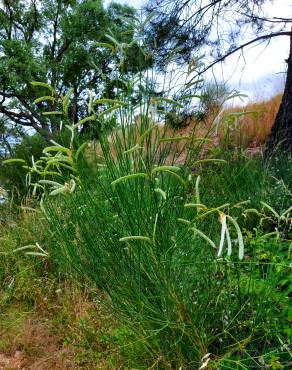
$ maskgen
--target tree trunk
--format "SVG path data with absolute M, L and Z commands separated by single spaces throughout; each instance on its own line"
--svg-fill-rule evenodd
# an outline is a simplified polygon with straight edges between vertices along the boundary
M 286 60 L 287 64 L 287 74 L 284 92 L 283 95 L 279 110 L 276 117 L 274 125 L 270 134 L 267 141 L 267 146 L 265 156 L 267 158 L 273 155 L 277 152 L 281 151 L 287 154 L 292 154 L 292 32 L 291 30 L 290 43 L 290 50 L 288 59 Z

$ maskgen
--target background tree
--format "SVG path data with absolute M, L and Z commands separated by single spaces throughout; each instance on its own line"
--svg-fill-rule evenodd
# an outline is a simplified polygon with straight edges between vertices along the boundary
M 30 85 L 32 81 L 42 81 L 51 85 L 59 94 L 58 98 L 63 97 L 70 88 L 72 92 L 72 102 L 68 119 L 75 122 L 87 112 L 85 97 L 88 88 L 97 96 L 101 96 L 105 90 L 114 94 L 113 90 L 112 79 L 116 79 L 116 62 L 114 54 L 109 48 L 97 47 L 95 42 L 108 42 L 107 33 L 119 40 L 131 42 L 133 36 L 133 32 L 127 22 L 123 21 L 123 17 L 133 16 L 135 12 L 131 7 L 112 3 L 106 10 L 103 6 L 102 0 L 1 0 L 0 5 L 0 116 L 7 127 L 12 124 L 16 127 L 28 127 L 43 135 L 48 140 L 60 130 L 60 119 L 53 115 L 43 115 L 44 112 L 57 110 L 53 98 L 35 103 L 36 97 L 52 94 L 45 88 Z M 130 74 L 135 68 L 135 62 L 128 61 L 128 67 L 126 73 Z
M 145 10 L 154 15 L 147 30 L 152 47 L 155 51 L 157 64 L 161 70 L 165 68 L 170 54 L 172 55 L 172 61 L 178 63 L 197 63 L 198 55 L 205 54 L 205 64 L 200 66 L 198 74 L 201 75 L 209 70 L 218 63 L 225 61 L 227 57 L 237 52 L 244 52 L 246 47 L 269 41 L 276 37 L 290 37 L 291 43 L 290 53 L 287 61 L 287 73 L 286 84 L 280 109 L 267 144 L 267 154 L 271 153 L 279 147 L 292 154 L 292 33 L 291 29 L 292 18 L 280 17 L 267 18 L 264 9 L 264 4 L 272 2 L 271 0 L 182 0 L 149 0 Z

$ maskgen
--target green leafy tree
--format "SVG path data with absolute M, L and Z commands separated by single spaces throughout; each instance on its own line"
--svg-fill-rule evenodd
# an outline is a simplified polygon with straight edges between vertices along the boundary
M 34 130 L 49 140 L 60 131 L 60 117 L 52 113 L 58 110 L 58 102 L 62 101 L 69 90 L 71 91 L 71 101 L 67 119 L 76 123 L 80 118 L 87 114 L 87 107 L 86 102 L 88 88 L 96 96 L 102 96 L 104 92 L 114 95 L 115 91 L 112 81 L 118 78 L 117 73 L 117 50 L 112 47 L 104 47 L 97 43 L 110 43 L 110 37 L 124 42 L 131 43 L 134 33 L 130 25 L 125 19 L 133 16 L 135 12 L 131 7 L 113 3 L 108 8 L 104 8 L 102 0 L 22 0 L 1 0 L 0 5 L 0 117 L 16 127 L 27 127 Z M 136 70 L 137 60 L 128 58 L 124 74 L 130 74 Z M 31 81 L 42 81 L 52 87 L 36 84 L 32 86 Z M 39 100 L 38 96 L 45 96 L 45 99 Z M 57 90 L 58 96 L 54 95 Z

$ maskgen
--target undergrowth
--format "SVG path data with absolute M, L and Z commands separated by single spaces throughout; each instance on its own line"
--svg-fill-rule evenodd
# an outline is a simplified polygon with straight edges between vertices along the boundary
M 21 216 L 12 216 L 2 225 L 1 246 L 1 291 L 2 331 L 1 350 L 8 352 L 21 347 L 29 360 L 38 346 L 29 337 L 28 323 L 33 316 L 42 321 L 46 316 L 45 327 L 56 333 L 59 341 L 58 350 L 66 348 L 68 358 L 80 367 L 101 363 L 102 368 L 115 368 L 122 362 L 125 369 L 139 364 L 139 368 L 171 368 L 201 366 L 207 359 L 209 368 L 231 369 L 259 368 L 264 365 L 273 368 L 284 368 L 289 363 L 291 354 L 288 346 L 291 334 L 288 323 L 292 318 L 288 299 L 291 289 L 291 277 L 289 263 L 291 259 L 291 218 L 287 217 L 278 220 L 275 214 L 261 203 L 270 201 L 276 214 L 285 212 L 272 201 L 274 179 L 271 175 L 272 168 L 264 170 L 262 162 L 240 158 L 230 158 L 227 164 L 206 163 L 195 175 L 193 181 L 200 175 L 200 205 L 189 208 L 183 206 L 196 198 L 195 183 L 186 189 L 175 177 L 160 175 L 160 188 L 165 194 L 158 191 L 158 180 L 153 179 L 154 185 L 144 177 L 127 179 L 112 186 L 111 183 L 126 173 L 115 173 L 122 167 L 115 162 L 109 174 L 97 163 L 99 170 L 82 172 L 82 184 L 73 194 L 47 198 L 46 204 L 47 218 L 43 216 L 36 224 L 36 211 L 26 209 Z M 232 256 L 216 259 L 216 252 L 207 240 L 189 231 L 187 224 L 176 219 L 195 220 L 197 230 L 202 230 L 218 245 L 220 237 L 220 224 L 215 212 L 204 218 L 203 204 L 213 204 L 215 209 L 229 199 L 235 204 L 251 198 L 251 203 L 243 209 L 238 206 L 231 210 L 242 230 L 245 242 L 245 255 L 243 261 L 238 260 L 235 228 L 229 227 L 234 250 Z M 50 255 L 46 258 L 24 255 L 25 250 L 14 252 L 17 248 L 37 242 Z M 83 288 L 76 288 L 75 279 L 66 282 L 65 271 L 76 277 L 76 271 Z M 276 180 L 282 184 L 286 206 L 292 200 L 283 181 Z M 91 292 L 93 287 L 88 278 L 99 290 L 99 294 L 83 293 L 84 289 Z M 71 308 L 77 306 L 82 301 L 80 309 L 85 311 L 85 317 Z M 252 173 L 259 173 L 253 185 L 253 177 L 246 174 L 252 169 Z M 258 213 L 249 211 L 248 207 L 257 209 Z M 35 353 L 43 353 L 40 347 Z M 19 333 L 15 341 L 15 331 Z
M 16 250 L 27 244 L 33 244 L 37 239 L 43 247 L 48 249 L 51 242 L 46 232 L 43 218 L 37 221 L 34 213 L 25 211 L 17 212 L 10 211 L 10 219 L 1 222 L 0 239 L 0 308 L 1 312 L 0 325 L 0 354 L 5 353 L 10 362 L 12 368 L 19 366 L 45 370 L 70 368 L 83 369 L 115 369 L 128 362 L 129 368 L 137 364 L 141 350 L 137 344 L 129 345 L 124 350 L 124 344 L 132 340 L 132 333 L 115 318 L 111 308 L 101 303 L 106 299 L 104 294 L 96 290 L 88 281 L 81 283 L 74 276 L 68 277 L 58 267 L 58 261 L 50 258 L 42 259 L 24 254 Z M 13 360 L 17 362 L 16 366 Z

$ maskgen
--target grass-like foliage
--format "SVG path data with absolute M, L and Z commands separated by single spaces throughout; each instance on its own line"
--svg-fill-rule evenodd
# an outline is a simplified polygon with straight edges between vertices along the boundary
M 44 203 L 48 226 L 53 235 L 55 247 L 51 252 L 55 258 L 70 266 L 80 274 L 93 280 L 98 287 L 107 292 L 116 314 L 135 334 L 135 340 L 140 341 L 146 352 L 147 365 L 156 368 L 197 368 L 207 362 L 215 368 L 220 363 L 221 368 L 249 368 L 269 359 L 272 353 L 287 352 L 284 324 L 287 319 L 286 290 L 278 289 L 280 280 L 287 275 L 288 266 L 282 261 L 277 264 L 258 260 L 256 249 L 259 242 L 263 249 L 275 244 L 284 251 L 288 249 L 287 244 L 280 242 L 274 234 L 266 236 L 261 232 L 251 236 L 244 258 L 242 231 L 238 224 L 244 225 L 243 208 L 249 208 L 242 198 L 233 203 L 220 203 L 208 195 L 208 184 L 200 185 L 200 176 L 207 176 L 206 166 L 217 166 L 220 172 L 225 163 L 214 163 L 210 160 L 199 160 L 199 154 L 202 140 L 196 141 L 194 134 L 183 142 L 169 136 L 169 131 L 154 124 L 146 115 L 137 127 L 132 121 L 124 121 L 120 129 L 105 137 L 87 151 L 91 168 L 80 166 L 75 173 L 78 183 L 74 192 L 47 197 Z

